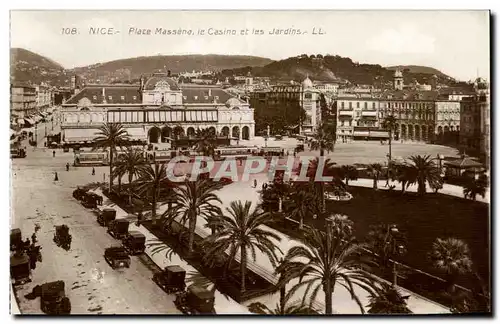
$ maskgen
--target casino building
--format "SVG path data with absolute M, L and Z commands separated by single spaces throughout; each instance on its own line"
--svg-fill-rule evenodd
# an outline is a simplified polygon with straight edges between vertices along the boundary
M 80 90 L 75 90 L 75 94 L 62 105 L 62 122 L 61 126 L 63 141 L 69 143 L 92 141 L 96 137 L 99 127 L 106 123 L 120 123 L 126 128 L 130 138 L 144 140 L 150 143 L 167 143 L 173 137 L 173 133 L 183 136 L 191 136 L 195 134 L 196 129 L 210 128 L 216 131 L 216 135 L 241 140 L 248 140 L 254 138 L 254 111 L 250 106 L 248 102 L 231 95 L 219 87 L 212 86 L 185 84 L 180 85 L 166 74 L 155 73 L 148 78 L 141 78 L 140 85 L 86 85 Z M 77 83 L 73 81 L 73 88 Z

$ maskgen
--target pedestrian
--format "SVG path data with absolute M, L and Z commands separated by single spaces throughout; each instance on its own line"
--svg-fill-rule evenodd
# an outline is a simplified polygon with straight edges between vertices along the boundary
M 55 174 L 54 181 L 58 181 L 58 175 L 56 171 Z
M 254 179 L 254 188 L 258 187 L 257 186 L 257 181 L 258 180 Z
M 96 175 L 95 174 L 95 169 L 96 168 L 92 167 L 92 176 Z
M 53 152 L 53 156 L 54 158 L 56 153 L 54 149 L 53 151 L 52 154 Z
M 66 171 L 69 171 L 69 168 L 70 166 L 68 162 L 66 165 Z
M 142 211 L 139 211 L 138 214 L 137 222 L 137 226 L 140 227 L 142 221 L 143 215 L 142 216 Z

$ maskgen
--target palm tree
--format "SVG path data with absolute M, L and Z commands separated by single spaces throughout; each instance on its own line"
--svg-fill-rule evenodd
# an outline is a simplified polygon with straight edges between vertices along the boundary
M 166 164 L 156 162 L 153 166 L 147 164 L 139 170 L 137 179 L 135 182 L 137 185 L 137 192 L 141 195 L 145 195 L 151 204 L 151 213 L 153 226 L 156 226 L 156 211 L 158 202 L 165 192 L 166 193 L 172 190 L 172 184 L 168 177 Z
M 358 172 L 356 167 L 352 165 L 342 165 L 341 168 L 341 173 L 344 180 L 345 178 L 345 183 L 347 187 L 349 184 L 349 180 L 357 180 L 358 178 Z
M 393 165 L 393 171 L 391 175 L 392 179 L 392 180 L 396 180 L 401 183 L 402 186 L 401 191 L 403 194 L 407 188 L 411 185 L 415 183 L 417 178 L 415 170 L 412 166 L 407 163 L 400 163 Z
M 143 155 L 141 151 L 135 150 L 131 148 L 128 148 L 125 154 L 120 156 L 117 164 L 114 171 L 121 175 L 119 179 L 125 174 L 128 174 L 129 192 L 129 204 L 131 204 L 132 190 L 132 181 L 134 177 L 139 175 L 142 170 L 144 170 L 146 162 Z
M 208 128 L 202 129 L 197 128 L 195 136 L 198 140 L 195 147 L 197 152 L 201 153 L 205 156 L 209 156 L 213 157 L 216 145 L 216 135 L 213 129 Z
M 299 218 L 299 229 L 302 229 L 304 220 L 308 216 L 317 213 L 317 196 L 315 195 L 313 186 L 308 182 L 294 182 L 292 184 L 289 197 L 292 202 L 293 200 L 293 206 L 289 212 L 291 218 Z
M 272 239 L 278 242 L 282 239 L 278 235 L 270 231 L 263 229 L 261 225 L 267 225 L 273 221 L 272 215 L 261 211 L 257 208 L 251 211 L 251 201 L 246 201 L 243 205 L 241 201 L 233 201 L 226 210 L 229 214 L 228 216 L 221 214 L 210 219 L 211 225 L 221 228 L 218 232 L 213 234 L 206 239 L 204 246 L 206 246 L 205 258 L 209 259 L 221 251 L 228 251 L 228 256 L 226 268 L 227 270 L 239 251 L 240 253 L 241 292 L 246 291 L 246 283 L 247 253 L 250 252 L 254 263 L 256 260 L 256 249 L 262 252 L 270 261 L 275 268 L 277 264 L 277 260 L 276 251 L 282 253 L 280 249 Z
M 380 176 L 382 173 L 382 165 L 379 163 L 373 163 L 368 166 L 368 171 L 371 175 L 373 179 L 373 189 L 378 189 L 378 180 Z
M 290 302 L 291 298 L 291 294 L 286 294 L 286 296 L 276 305 L 274 309 L 269 308 L 268 306 L 262 303 L 258 302 L 253 303 L 248 306 L 248 308 L 252 313 L 268 315 L 313 315 L 318 313 L 310 307 L 300 303 L 296 302 Z
M 300 240 L 301 245 L 292 247 L 287 253 L 282 263 L 275 271 L 281 275 L 281 285 L 295 278 L 301 279 L 288 293 L 293 294 L 305 285 L 306 289 L 303 299 L 309 298 L 310 306 L 314 301 L 320 289 L 323 288 L 325 295 L 325 314 L 332 314 L 332 297 L 336 283 L 347 289 L 364 314 L 364 308 L 354 289 L 357 286 L 369 292 L 373 292 L 374 279 L 367 270 L 370 262 L 361 256 L 364 245 L 355 244 L 349 224 L 346 217 L 336 217 L 342 221 L 327 225 L 327 234 L 316 229 L 307 230 L 305 234 Z M 332 230 L 337 235 L 332 235 Z M 308 295 L 312 288 L 312 294 Z
M 439 181 L 440 177 L 440 173 L 438 168 L 435 164 L 432 158 L 428 155 L 423 156 L 419 155 L 409 157 L 409 159 L 418 185 L 417 191 L 420 195 L 424 195 L 426 192 L 426 182 L 433 183 Z
M 111 193 L 113 181 L 113 165 L 114 152 L 116 151 L 116 147 L 120 147 L 129 139 L 129 135 L 125 129 L 121 124 L 117 123 L 106 123 L 100 127 L 96 135 L 98 135 L 94 140 L 94 145 L 97 147 L 109 148 L 109 159 L 110 167 L 109 171 L 110 177 L 109 190 Z
M 405 296 L 403 297 L 395 287 L 383 282 L 380 287 L 375 288 L 376 293 L 369 297 L 370 299 L 368 314 L 411 314 L 412 312 L 407 306 L 407 300 L 410 296 Z
M 113 169 L 113 178 L 117 178 L 118 180 L 118 192 L 121 193 L 121 188 L 122 178 L 124 174 L 125 176 L 125 172 L 122 168 L 118 168 L 118 166 L 122 163 L 119 161 L 116 163 L 115 161 L 115 165 Z
M 382 124 L 382 128 L 388 131 L 389 133 L 389 153 L 388 157 L 389 161 L 389 168 L 392 160 L 392 136 L 393 132 L 397 131 L 397 120 L 394 115 L 389 115 L 383 120 Z
M 218 190 L 222 187 L 221 183 L 208 180 L 197 179 L 196 181 L 188 181 L 175 187 L 173 197 L 172 195 L 173 206 L 161 216 L 167 224 L 180 215 L 180 223 L 184 225 L 188 223 L 189 238 L 188 249 L 191 254 L 193 251 L 196 225 L 198 217 L 203 217 L 207 220 L 221 213 L 221 209 L 215 203 L 222 204 L 222 202 L 215 193 Z
M 474 202 L 476 199 L 477 195 L 481 195 L 484 199 L 486 193 L 486 189 L 488 185 L 488 180 L 487 176 L 483 174 L 478 179 L 472 178 L 468 178 L 465 183 L 464 182 L 463 189 L 464 197 L 472 199 Z
M 430 258 L 433 263 L 433 266 L 439 271 L 445 274 L 450 289 L 453 290 L 454 285 L 457 278 L 459 276 L 470 272 L 472 268 L 472 262 L 470 256 L 470 251 L 468 245 L 462 240 L 454 238 L 449 238 L 445 239 L 437 238 L 433 244 L 430 254 Z

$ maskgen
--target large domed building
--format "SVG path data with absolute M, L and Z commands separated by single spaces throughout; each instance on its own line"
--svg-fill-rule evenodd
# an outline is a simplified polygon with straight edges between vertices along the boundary
M 254 118 L 254 111 L 250 106 L 248 102 L 233 96 L 218 86 L 203 86 L 191 84 L 179 84 L 167 74 L 156 74 L 141 79 L 140 85 L 86 85 L 81 91 L 77 92 L 63 104 L 61 125 L 63 140 L 68 143 L 91 141 L 96 137 L 96 133 L 100 126 L 107 122 L 112 123 L 120 123 L 126 127 L 128 134 L 135 139 L 145 140 L 149 143 L 168 143 L 174 130 L 181 135 L 191 136 L 195 134 L 196 129 L 210 128 L 214 130 L 217 135 L 245 140 L 253 138 L 255 125 Z

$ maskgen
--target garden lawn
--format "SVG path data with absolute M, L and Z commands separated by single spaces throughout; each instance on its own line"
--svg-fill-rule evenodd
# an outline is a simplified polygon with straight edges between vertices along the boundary
M 397 224 L 401 232 L 405 234 L 407 241 L 406 246 L 408 251 L 401 261 L 406 264 L 426 272 L 440 276 L 440 274 L 433 269 L 428 257 L 435 239 L 453 237 L 464 240 L 470 248 L 472 260 L 479 273 L 485 282 L 488 282 L 490 272 L 489 259 L 489 242 L 490 238 L 489 215 L 489 204 L 444 195 L 428 193 L 425 197 L 420 197 L 413 193 L 406 193 L 402 195 L 400 191 L 374 190 L 370 188 L 354 187 L 349 187 L 348 191 L 354 196 L 353 200 L 341 202 L 327 201 L 327 208 L 330 212 L 348 215 L 350 219 L 354 221 L 354 232 L 359 241 L 364 241 L 370 229 L 370 225 L 375 225 L 380 223 L 391 224 Z M 324 230 L 324 220 L 318 219 L 307 219 L 305 223 Z M 467 285 L 466 277 L 461 279 L 460 284 Z

